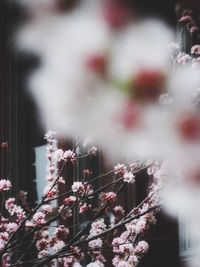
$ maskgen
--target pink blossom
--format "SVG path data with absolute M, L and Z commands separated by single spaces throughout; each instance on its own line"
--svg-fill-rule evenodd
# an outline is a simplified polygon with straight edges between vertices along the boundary
M 84 186 L 82 182 L 74 182 L 72 186 L 73 187 L 71 187 L 73 192 L 80 192 L 84 191 Z
M 103 193 L 103 191 L 100 195 L 100 199 L 103 201 L 114 202 L 116 201 L 117 195 L 113 192 L 111 192 Z
M 193 47 L 192 45 L 191 52 L 193 54 L 200 54 L 200 45 L 194 45 Z
M 42 206 L 42 210 L 46 213 L 51 213 L 53 209 L 51 205 L 49 203 L 48 205 L 44 205 Z
M 79 209 L 79 213 L 83 213 L 87 211 L 89 211 L 87 210 L 91 207 L 89 206 L 85 203 L 84 204 L 80 204 Z
M 183 65 L 187 63 L 191 60 L 191 57 L 185 53 L 184 52 L 180 52 L 177 57 L 177 61 L 179 64 L 183 64 Z
M 11 254 L 7 253 L 5 253 L 4 255 L 3 253 L 2 260 L 2 267 L 10 267 L 11 263 L 10 261 L 11 259 Z
M 125 254 L 123 253 L 128 254 L 132 254 L 134 250 L 133 246 L 134 245 L 129 243 L 125 244 L 127 243 L 120 245 L 119 248 L 119 253 Z
M 113 212 L 117 215 L 120 215 L 121 216 L 125 214 L 125 212 L 122 206 L 116 206 L 113 210 L 115 211 Z
M 1 179 L 0 182 L 0 193 L 2 191 L 6 191 L 11 190 L 9 189 L 13 186 L 12 185 L 10 181 L 5 179 Z
M 59 209 L 59 212 L 61 212 L 61 215 L 64 220 L 68 218 L 72 217 L 72 210 L 71 209 L 65 210 L 67 211 L 62 211 L 63 207 L 62 205 Z
M 126 224 L 126 230 L 131 234 L 135 233 L 135 224 L 129 223 L 130 224 Z
M 49 240 L 47 238 L 43 238 L 41 239 L 36 242 L 36 246 L 38 250 L 39 251 L 48 249 L 49 245 Z
M 198 31 L 200 29 L 196 26 L 192 26 L 190 29 L 190 33 L 193 33 Z
M 130 255 L 128 259 L 128 263 L 133 267 L 137 266 L 139 262 L 138 258 L 136 258 L 138 257 L 134 255 Z
M 36 224 L 40 225 L 45 223 L 45 214 L 42 212 L 36 212 L 33 216 L 33 220 Z
M 112 242 L 113 250 L 114 253 L 120 253 L 120 248 L 119 250 L 120 245 L 124 243 L 126 241 L 124 239 L 120 237 L 115 237 L 117 238 L 114 238 Z
M 92 146 L 88 151 L 88 153 L 92 155 L 96 155 L 98 149 L 96 148 L 98 147 Z
M 135 249 L 135 253 L 138 254 L 144 254 L 148 252 L 149 246 L 147 242 L 145 241 L 140 241 L 137 245 Z
M 132 185 L 135 181 L 135 177 L 132 172 L 125 172 L 124 176 L 122 177 L 124 177 L 123 181 L 128 183 L 132 183 Z
M 92 173 L 89 169 L 85 169 L 84 168 L 83 173 L 84 176 L 88 176 L 92 174 Z
M 13 216 L 15 213 L 17 216 L 19 221 L 23 220 L 25 217 L 25 213 L 23 209 L 19 206 L 18 207 L 15 203 L 15 198 L 10 198 L 6 200 L 5 203 L 5 208 L 7 209 L 11 216 Z
M 152 213 L 148 213 L 144 216 L 147 218 L 149 224 L 155 225 L 157 221 L 157 219 L 156 219 L 154 214 L 151 212 Z
M 94 236 L 100 234 L 105 230 L 106 230 L 106 226 L 104 222 L 104 219 L 99 219 L 97 220 L 91 224 L 90 234 L 89 237 Z
M 119 255 L 116 255 L 112 260 L 113 265 L 116 267 L 117 267 L 121 259 L 120 259 Z
M 57 252 L 62 249 L 65 245 L 65 243 L 63 241 L 59 240 L 58 240 L 54 246 L 52 248 L 54 252 Z
M 84 194 L 89 196 L 90 195 L 95 191 L 93 190 L 91 184 L 85 184 L 84 189 Z
M 145 230 L 147 226 L 147 222 L 145 218 L 146 217 L 142 217 L 138 219 L 136 224 L 135 227 L 135 232 L 138 234 L 144 232 L 144 230 Z
M 100 238 L 96 238 L 98 239 L 95 239 L 89 242 L 88 245 L 90 248 L 94 249 L 101 248 L 103 244 L 103 242 Z
M 9 210 L 13 208 L 15 204 L 15 198 L 8 198 L 5 202 L 5 206 L 7 210 Z
M 8 223 L 4 226 L 6 226 L 6 231 L 8 231 L 10 233 L 15 232 L 17 230 L 18 226 L 16 223 L 8 222 L 10 223 Z
M 144 203 L 140 209 L 139 208 L 140 213 L 146 212 L 149 208 L 149 204 L 148 203 Z
M 129 164 L 130 171 L 133 172 L 139 168 L 139 164 L 136 162 L 132 162 L 134 163 Z
M 39 250 L 38 257 L 38 258 L 42 258 L 49 255 L 49 254 L 48 250 L 41 250 L 40 252 Z
M 119 164 L 114 167 L 115 173 L 116 174 L 124 175 L 125 171 L 126 173 L 127 167 L 123 164 L 121 164 L 117 163 Z
M 55 151 L 53 155 L 53 157 L 56 162 L 61 162 L 59 161 L 63 160 L 64 152 L 62 149 L 59 149 L 55 150 Z
M 52 182 L 53 180 L 53 176 L 49 175 L 44 179 L 48 182 Z
M 100 218 L 102 219 L 99 219 L 92 223 L 91 227 L 94 229 L 100 229 L 98 228 L 105 230 L 106 228 L 106 226 L 104 222 L 104 219 Z
M 25 226 L 28 227 L 34 227 L 36 225 L 34 223 L 28 220 L 25 222 Z
M 69 205 L 73 204 L 76 200 L 76 197 L 74 196 L 70 196 L 64 199 L 64 203 L 65 205 Z
M 0 240 L 0 251 L 4 249 L 6 242 L 4 240 Z M 0 235 L 0 237 L 1 237 L 1 236 Z
M 9 238 L 9 234 L 6 232 L 1 232 L 0 235 L 0 240 L 7 241 Z
M 57 237 L 55 238 L 62 239 L 64 238 L 65 240 L 69 234 L 69 229 L 63 225 L 59 225 L 61 226 L 57 227 L 53 234 Z
M 147 168 L 147 171 L 148 175 L 154 175 L 157 170 L 158 170 L 158 166 L 155 164 L 151 164 L 151 166 Z
M 120 235 L 120 239 L 121 237 L 124 241 L 128 240 L 129 236 L 130 238 L 130 232 L 126 231 L 122 232 L 122 234 Z
M 179 22 L 186 23 L 188 23 L 192 21 L 192 17 L 189 15 L 184 15 L 186 16 L 182 16 L 179 20 Z
M 64 152 L 63 156 L 64 160 L 71 159 L 71 160 L 75 160 L 75 154 L 72 150 L 68 150 Z
M 65 181 L 63 177 L 59 177 L 58 179 L 58 183 L 63 184 L 65 184 Z
M 46 191 L 47 191 L 47 199 L 51 199 L 57 195 L 58 191 L 55 187 L 53 188 L 49 191 L 49 186 Z
M 63 266 L 65 267 L 69 267 L 73 266 L 75 259 L 75 257 L 74 256 L 70 256 L 68 257 L 64 257 L 63 260 Z

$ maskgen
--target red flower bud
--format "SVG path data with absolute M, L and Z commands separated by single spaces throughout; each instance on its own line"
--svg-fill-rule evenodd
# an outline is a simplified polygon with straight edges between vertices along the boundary
M 87 62 L 87 67 L 94 72 L 100 74 L 104 74 L 106 73 L 107 63 L 107 59 L 105 55 L 97 54 L 98 55 L 94 55 L 89 58 Z
M 128 20 L 129 14 L 128 15 L 128 10 L 119 2 L 112 1 L 106 5 L 105 8 L 104 13 L 103 15 L 106 21 L 111 28 L 115 29 L 120 28 L 125 25 Z
M 189 141 L 196 141 L 200 140 L 200 120 L 199 116 L 198 116 L 194 114 L 188 114 L 179 120 L 178 125 L 178 129 L 181 136 L 184 140 Z
M 156 71 L 145 70 L 140 72 L 139 72 L 137 76 L 135 78 L 132 92 L 134 97 L 134 98 L 138 99 L 147 100 L 154 100 L 158 98 L 163 91 L 164 90 L 165 82 L 165 76 L 162 72 Z

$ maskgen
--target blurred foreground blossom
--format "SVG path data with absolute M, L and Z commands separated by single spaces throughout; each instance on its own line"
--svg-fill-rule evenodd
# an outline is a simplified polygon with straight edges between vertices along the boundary
M 86 1 L 69 13 L 51 13 L 31 19 L 20 31 L 18 35 L 18 44 L 20 48 L 28 52 L 34 53 L 41 57 L 41 65 L 30 78 L 29 87 L 38 104 L 42 120 L 46 121 L 47 116 L 51 128 L 55 130 L 62 136 L 70 136 L 77 135 L 91 138 L 104 149 L 106 154 L 125 157 L 129 152 L 131 157 L 148 152 L 152 154 L 152 144 L 148 137 L 148 128 L 146 121 L 150 110 L 155 106 L 160 94 L 167 91 L 168 82 L 171 77 L 171 63 L 167 47 L 174 37 L 171 30 L 161 22 L 152 19 L 136 22 L 129 21 L 118 29 L 112 28 L 103 14 L 104 6 L 97 1 Z

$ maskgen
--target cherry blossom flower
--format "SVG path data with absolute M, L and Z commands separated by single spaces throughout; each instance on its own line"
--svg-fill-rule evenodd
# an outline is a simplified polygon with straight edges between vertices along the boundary
M 194 33 L 199 31 L 199 28 L 196 26 L 192 26 L 190 29 L 190 33 Z
M 49 255 L 49 251 L 47 250 L 40 250 L 38 254 L 38 258 L 41 259 L 39 258 L 44 258 L 44 257 Z
M 194 54 L 200 54 L 200 45 L 195 45 L 191 47 L 191 53 Z
M 59 225 L 59 227 L 57 227 L 53 234 L 54 235 L 59 239 L 63 239 L 67 238 L 67 237 L 69 234 L 69 229 L 67 228 L 63 225 Z
M 123 181 L 128 183 L 132 183 L 132 185 L 135 181 L 135 177 L 132 172 L 125 172 L 124 176 L 122 177 L 124 178 Z
M 10 223 L 6 223 L 5 226 L 7 232 L 11 233 L 16 231 L 18 227 L 18 225 L 17 224 L 13 222 L 8 222 Z
M 49 240 L 47 238 L 43 238 L 39 240 L 38 240 L 36 244 L 36 246 L 39 252 L 40 251 L 47 250 L 49 248 L 50 244 Z
M 61 149 L 57 149 L 54 153 L 54 155 L 53 156 L 55 161 L 59 162 L 64 159 L 64 151 Z
M 38 225 L 44 224 L 45 222 L 45 214 L 44 213 L 39 211 L 40 212 L 36 212 L 33 216 L 33 222 Z
M 143 254 L 148 252 L 149 246 L 147 242 L 145 241 L 139 241 L 139 242 L 136 247 L 135 249 L 135 253 L 138 254 Z
M 192 58 L 190 56 L 183 52 L 180 52 L 177 57 L 177 62 L 180 64 L 185 64 L 189 62 Z
M 10 181 L 5 179 L 1 179 L 0 182 L 0 193 L 2 191 L 6 191 L 11 190 L 9 189 L 13 186 L 12 185 Z
M 96 155 L 98 149 L 96 148 L 98 147 L 92 146 L 88 151 L 89 154 Z
M 122 216 L 126 213 L 125 212 L 122 206 L 117 206 L 113 209 L 116 215 L 118 215 Z
M 98 239 L 95 239 L 89 242 L 88 245 L 90 248 L 95 249 L 101 248 L 103 244 L 102 240 L 100 238 L 96 238 Z
M 128 263 L 133 267 L 134 267 L 138 265 L 139 261 L 137 257 L 138 256 L 133 255 L 130 255 L 129 259 L 128 257 Z
M 106 230 L 106 224 L 104 223 L 104 219 L 100 218 L 102 219 L 99 219 L 92 223 L 91 226 L 89 237 L 90 237 L 100 234 Z
M 51 213 L 53 209 L 51 205 L 50 204 L 48 205 L 43 205 L 42 208 L 43 211 L 48 214 L 49 213 Z
M 84 191 L 84 186 L 82 182 L 74 182 L 72 186 L 72 191 L 76 193 L 79 193 Z
M 58 183 L 63 184 L 65 184 L 65 181 L 63 177 L 59 177 L 58 179 Z
M 72 150 L 68 150 L 64 152 L 63 157 L 65 160 L 69 158 L 69 159 L 74 160 L 75 156 L 75 154 Z
M 115 173 L 116 174 L 124 175 L 125 171 L 126 173 L 127 168 L 128 167 L 123 164 L 119 164 L 119 163 L 114 167 Z
M 65 245 L 65 243 L 63 241 L 59 240 L 58 240 L 53 247 L 52 246 L 53 251 L 57 252 L 62 249 Z
M 110 192 L 106 193 L 101 193 L 100 198 L 102 201 L 115 202 L 117 197 L 117 195 L 113 192 Z
M 184 15 L 186 16 L 182 16 L 179 20 L 179 22 L 184 23 L 185 24 L 186 22 L 186 24 L 192 21 L 192 17 L 189 15 Z

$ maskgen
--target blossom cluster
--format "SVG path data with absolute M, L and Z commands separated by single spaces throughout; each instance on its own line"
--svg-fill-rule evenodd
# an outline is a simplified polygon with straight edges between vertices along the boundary
M 108 173 L 93 177 L 91 169 L 83 169 L 83 177 L 71 183 L 71 188 L 67 188 L 65 182 L 65 178 L 60 179 L 62 171 L 69 162 L 76 164 L 83 158 L 88 157 L 95 157 L 96 153 L 87 153 L 92 150 L 89 147 L 86 154 L 80 157 L 76 155 L 75 150 L 69 150 L 61 152 L 63 150 L 57 147 L 56 133 L 49 131 L 45 136 L 47 143 L 47 176 L 45 179 L 47 184 L 42 199 L 33 210 L 27 208 L 26 200 L 27 196 L 26 192 L 21 192 L 19 200 L 9 197 L 5 199 L 5 211 L 2 206 L 2 211 L 0 223 L 1 227 L 0 234 L 0 252 L 2 256 L 1 263 L 3 267 L 8 267 L 16 256 L 20 257 L 14 264 L 15 267 L 19 264 L 26 266 L 26 257 L 29 257 L 29 253 L 27 249 L 19 256 L 15 254 L 15 248 L 26 246 L 38 252 L 32 259 L 31 255 L 29 262 L 36 266 L 42 266 L 46 263 L 50 263 L 53 267 L 58 263 L 65 267 L 81 267 L 85 259 L 89 257 L 87 261 L 87 267 L 96 266 L 104 267 L 108 260 L 104 253 L 104 249 L 111 249 L 113 258 L 113 266 L 136 266 L 147 251 L 149 246 L 144 237 L 152 225 L 156 222 L 155 215 L 158 209 L 159 201 L 158 196 L 159 192 L 158 187 L 158 183 L 155 179 L 151 184 L 147 198 L 138 206 L 129 211 L 125 211 L 118 199 L 119 189 L 122 185 L 134 186 L 134 182 L 136 175 L 141 169 L 146 168 L 150 164 L 135 162 L 128 164 L 118 164 L 109 172 L 110 178 L 108 179 Z M 76 225 L 70 225 L 70 220 L 74 217 L 77 212 L 84 218 L 90 218 L 90 220 L 85 219 L 84 228 L 77 231 L 75 236 L 74 233 Z M 3 178 L 1 194 L 5 194 L 11 187 L 11 182 Z M 60 194 L 59 189 L 59 184 L 66 188 L 64 194 Z M 107 239 L 114 230 L 115 234 L 108 244 Z M 106 184 L 101 185 L 100 180 L 106 179 Z M 21 200 L 23 200 L 21 206 L 15 203 Z M 138 234 L 141 238 L 135 239 Z M 68 157 L 62 157 L 66 153 Z M 95 185 L 98 181 L 99 186 Z M 109 189 L 114 186 L 113 190 Z M 63 223 L 59 222 L 63 219 Z

